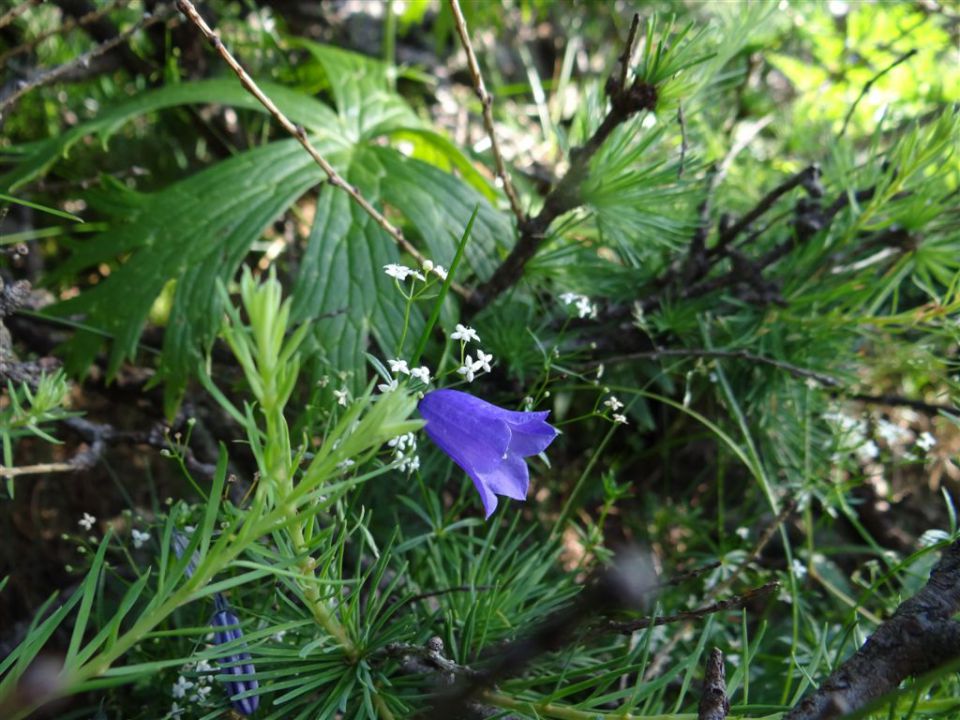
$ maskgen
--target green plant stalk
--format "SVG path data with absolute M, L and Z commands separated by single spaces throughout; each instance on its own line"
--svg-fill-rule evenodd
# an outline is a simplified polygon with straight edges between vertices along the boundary
M 419 342 L 410 362 L 411 367 L 416 366 L 425 350 L 430 336 L 439 318 L 443 303 L 452 283 L 461 260 L 467 243 L 470 237 L 472 229 L 480 208 L 479 203 L 474 209 L 458 244 L 457 249 L 446 278 L 443 283 Z
M 697 713 L 670 713 L 647 715 L 636 714 L 624 711 L 606 713 L 595 710 L 583 710 L 550 702 L 522 700 L 497 691 L 486 691 L 479 697 L 479 701 L 504 709 L 531 714 L 543 718 L 552 718 L 558 720 L 697 720 Z M 754 717 L 739 715 L 728 715 L 726 720 L 779 720 L 784 713 L 778 712 L 769 715 Z

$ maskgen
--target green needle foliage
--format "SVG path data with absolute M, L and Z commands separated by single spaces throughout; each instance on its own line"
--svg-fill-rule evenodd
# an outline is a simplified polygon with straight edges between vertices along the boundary
M 20 498 L 24 461 L 82 410 L 87 376 L 98 365 L 112 382 L 133 366 L 148 369 L 168 420 L 200 408 L 222 421 L 207 475 L 191 466 L 193 418 L 163 452 L 190 488 L 135 520 L 99 526 L 86 517 L 66 535 L 80 558 L 71 590 L 47 595 L 0 661 L 0 716 L 21 719 L 58 699 L 70 717 L 212 718 L 255 701 L 255 718 L 424 718 L 462 689 L 457 718 L 694 719 L 707 658 L 714 646 L 726 653 L 730 718 L 781 719 L 925 585 L 941 549 L 958 538 L 955 507 L 960 289 L 960 71 L 951 60 L 957 16 L 909 4 L 655 3 L 634 28 L 616 5 L 520 1 L 464 4 L 463 10 L 493 104 L 495 129 L 522 212 L 511 210 L 488 138 L 452 141 L 453 115 L 483 112 L 473 89 L 450 81 L 459 34 L 448 4 L 384 3 L 383 44 L 375 58 L 319 42 L 273 4 L 213 2 L 219 35 L 277 107 L 340 175 L 332 181 L 211 52 L 204 57 L 216 77 L 201 78 L 181 44 L 199 32 L 185 19 L 175 32 L 138 35 L 129 53 L 162 61 L 151 76 L 136 67 L 65 87 L 39 85 L 5 112 L 0 204 L 49 225 L 10 234 L 47 261 L 39 281 L 61 298 L 17 320 L 57 324 L 63 370 L 17 375 L 15 301 L 0 297 L 0 369 L 8 383 L 0 415 L 6 498 Z M 531 462 L 526 504 L 506 498 L 487 521 L 466 470 L 428 442 L 415 407 L 426 392 L 453 386 L 511 410 L 548 411 L 559 438 Z M 859 717 L 947 717 L 958 712 L 956 663 L 910 676 Z M 29 51 L 38 67 L 62 65 L 90 47 L 61 33 Z M 658 570 L 632 591 L 611 583 L 638 551 Z M 61 20 L 42 4 L 10 22 L 27 39 Z M 518 27 L 552 27 L 557 39 L 546 62 Z M 399 65 L 405 47 L 427 39 L 435 65 Z M 242 633 L 222 642 L 212 623 L 227 607 Z M 115 24 L 138 22 L 136 10 L 97 4 Z M 387 219 L 375 219 L 340 187 L 345 181 Z M 423 258 L 410 258 L 395 241 L 398 230 Z

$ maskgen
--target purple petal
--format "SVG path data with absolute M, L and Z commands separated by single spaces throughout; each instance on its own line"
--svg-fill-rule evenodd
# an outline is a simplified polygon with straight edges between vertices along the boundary
M 508 453 L 524 457 L 538 454 L 546 449 L 559 433 L 556 429 L 541 419 L 527 421 L 521 425 L 510 425 L 511 437 L 508 448 Z
M 523 457 L 541 453 L 557 435 L 557 431 L 545 421 L 549 412 L 522 412 L 505 410 L 466 393 L 452 390 L 438 390 L 427 394 L 420 402 L 419 409 L 426 422 L 425 429 L 428 436 L 470 476 L 480 495 L 487 517 L 497 508 L 497 494 L 520 500 L 525 499 L 529 484 L 529 472 Z

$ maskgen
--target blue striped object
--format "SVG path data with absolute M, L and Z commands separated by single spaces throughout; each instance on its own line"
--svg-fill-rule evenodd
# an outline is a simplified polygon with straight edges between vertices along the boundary
M 215 630 L 214 644 L 220 645 L 239 640 L 243 637 L 238 618 L 231 610 L 225 599 L 217 592 L 214 596 L 216 610 L 211 623 Z M 231 698 L 231 704 L 236 711 L 247 716 L 253 714 L 259 706 L 259 698 L 256 694 L 245 698 L 232 699 L 238 694 L 257 689 L 260 683 L 254 678 L 247 679 L 224 679 L 227 691 Z M 256 674 L 250 653 L 246 650 L 245 645 L 241 644 L 233 654 L 219 660 L 221 675 L 238 676 L 250 676 Z

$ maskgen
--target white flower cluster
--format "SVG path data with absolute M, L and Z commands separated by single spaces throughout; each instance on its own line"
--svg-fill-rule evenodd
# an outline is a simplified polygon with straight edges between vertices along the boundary
M 388 446 L 394 449 L 395 456 L 395 460 L 399 462 L 398 469 L 402 472 L 412 473 L 420 468 L 420 461 L 419 457 L 416 453 L 417 445 L 416 438 L 413 433 L 407 433 L 393 438 L 388 442 Z
M 596 318 L 598 310 L 597 306 L 591 301 L 589 297 L 580 294 L 569 292 L 561 294 L 560 299 L 566 305 L 575 305 L 579 318 Z
M 627 419 L 625 415 L 617 412 L 625 406 L 616 396 L 612 395 L 604 401 L 603 405 L 608 408 L 612 414 L 611 417 L 614 423 L 619 424 L 627 424 Z
M 212 690 L 212 685 L 216 672 L 207 660 L 200 660 L 194 665 L 186 665 L 181 668 L 181 673 L 193 671 L 199 674 L 195 682 L 186 678 L 183 674 L 179 675 L 171 690 L 171 694 L 174 699 L 168 718 L 180 718 L 187 709 L 180 706 L 176 701 L 185 699 L 191 703 L 205 703 Z
M 483 352 L 479 347 L 476 352 L 476 359 L 470 354 L 466 354 L 463 358 L 463 364 L 455 371 L 465 378 L 468 383 L 473 381 L 481 372 L 491 372 L 492 354 Z M 481 341 L 478 334 L 473 328 L 458 323 L 454 332 L 450 334 L 450 339 L 461 341 L 461 353 L 468 343 Z
M 824 414 L 824 420 L 833 426 L 840 438 L 840 445 L 838 449 L 838 454 L 846 452 L 853 452 L 861 464 L 865 464 L 879 457 L 879 448 L 873 440 L 867 437 L 867 424 L 865 420 L 854 418 L 837 411 L 833 411 Z M 834 459 L 840 459 L 836 455 Z
M 136 529 L 131 529 L 131 536 L 133 543 L 135 549 L 139 549 L 150 540 L 151 536 L 148 532 L 143 532 Z
M 384 273 L 390 277 L 402 282 L 411 277 L 422 282 L 426 281 L 425 275 L 412 268 L 398 264 L 388 264 L 383 266 Z M 441 280 L 446 280 L 447 276 L 447 271 L 443 266 L 437 265 L 429 260 L 425 260 L 422 265 L 424 272 L 428 274 L 433 274 Z
M 382 267 L 385 274 L 392 278 L 402 282 L 411 277 L 421 281 L 425 281 L 425 277 L 420 272 L 406 266 L 398 264 L 389 264 Z
M 866 420 L 854 418 L 837 411 L 824 413 L 824 420 L 833 427 L 840 438 L 838 453 L 853 452 L 863 465 L 879 456 L 880 450 L 876 442 L 868 437 L 869 426 Z M 908 428 L 884 418 L 878 418 L 873 425 L 877 438 L 883 441 L 893 454 L 911 461 L 919 460 L 909 448 L 909 443 L 915 440 L 915 447 L 924 453 L 928 453 L 937 443 L 936 439 L 928 430 L 918 434 Z
M 422 366 L 415 368 L 410 368 L 406 360 L 398 359 L 389 359 L 388 363 L 390 367 L 390 372 L 396 374 L 403 374 L 420 381 L 425 385 L 429 385 L 432 379 L 431 372 L 427 366 Z M 383 393 L 391 392 L 397 389 L 399 382 L 397 378 L 391 378 L 389 382 L 378 384 L 378 390 Z

